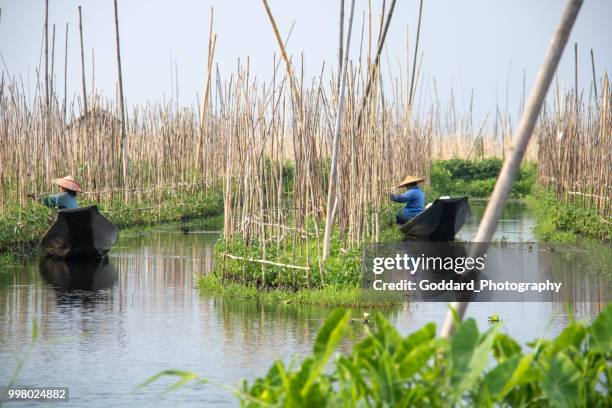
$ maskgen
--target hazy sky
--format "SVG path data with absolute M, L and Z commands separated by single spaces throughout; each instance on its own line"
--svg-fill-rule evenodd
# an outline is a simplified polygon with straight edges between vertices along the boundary
M 501 109 L 505 104 L 506 80 L 509 72 L 511 112 L 516 112 L 522 92 L 523 68 L 526 73 L 526 83 L 529 90 L 565 3 L 560 0 L 425 0 L 423 15 L 420 48 L 424 53 L 422 86 L 431 93 L 435 77 L 441 101 L 448 100 L 452 88 L 455 92 L 459 109 L 468 106 L 470 92 L 474 92 L 476 122 L 499 101 Z M 178 65 L 179 99 L 181 104 L 192 104 L 204 87 L 210 8 L 214 6 L 214 29 L 218 36 L 215 58 L 224 77 L 235 70 L 237 59 L 250 57 L 251 71 L 262 79 L 270 79 L 273 53 L 278 49 L 261 0 L 186 0 L 172 1 L 150 0 L 119 0 L 119 13 L 125 96 L 130 104 L 159 100 L 171 92 L 171 66 Z M 95 87 L 111 98 L 115 96 L 116 66 L 113 0 L 50 0 L 49 21 L 56 26 L 56 87 L 63 90 L 65 26 L 69 22 L 68 93 L 80 92 L 80 64 L 77 5 L 82 4 L 88 90 L 92 79 L 92 48 L 95 56 Z M 296 22 L 287 50 L 297 59 L 303 51 L 307 77 L 317 75 L 323 61 L 336 66 L 337 56 L 339 0 L 269 0 L 283 37 Z M 44 0 L 0 0 L 0 51 L 11 76 L 20 77 L 32 90 L 41 51 L 44 11 Z M 594 50 L 598 78 L 612 67 L 612 0 L 585 0 L 558 72 L 560 81 L 570 88 L 574 81 L 574 41 L 579 45 L 579 84 L 588 96 L 592 79 L 590 49 Z M 386 43 L 390 66 L 384 53 L 382 71 L 386 77 L 400 74 L 399 62 L 406 68 L 406 26 L 409 31 L 411 60 L 416 30 L 418 0 L 398 0 Z M 357 0 L 351 56 L 356 61 L 364 10 L 367 16 L 367 0 Z M 382 1 L 372 0 L 373 15 L 379 15 Z

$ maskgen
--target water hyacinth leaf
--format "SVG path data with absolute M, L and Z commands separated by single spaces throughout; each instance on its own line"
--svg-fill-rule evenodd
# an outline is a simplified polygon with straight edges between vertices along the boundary
M 399 363 L 400 365 L 399 371 L 402 379 L 409 379 L 423 368 L 438 349 L 438 345 L 439 343 L 434 340 L 430 340 L 425 343 L 419 345 L 411 350 L 404 358 L 404 360 Z
M 450 356 L 452 371 L 450 380 L 452 387 L 457 387 L 462 380 L 464 375 L 468 369 L 471 357 L 478 343 L 478 339 L 479 335 L 476 323 L 473 319 L 469 319 L 460 324 L 455 333 L 452 337 L 450 343 Z
M 565 352 L 562 352 L 552 356 L 549 370 L 543 370 L 542 375 L 541 384 L 545 395 L 549 400 L 553 406 L 562 407 L 576 406 L 580 405 L 580 392 L 581 374 L 577 366 Z
M 579 348 L 587 333 L 586 328 L 581 324 L 573 320 L 550 344 L 548 350 L 549 354 L 555 354 L 560 351 L 564 350 L 569 347 Z
M 424 343 L 429 341 L 435 337 L 436 329 L 436 325 L 433 323 L 427 323 L 424 327 L 417 331 L 411 334 L 402 341 L 397 351 L 394 356 L 394 359 L 399 362 L 404 360 L 406 355 L 411 352 L 414 348 L 419 346 Z
M 522 382 L 526 380 L 525 375 L 530 366 L 533 359 L 533 355 L 524 356 L 516 354 L 494 368 L 485 375 L 483 382 L 483 387 L 485 387 L 490 397 L 496 402 L 500 402 L 511 390 Z
M 327 320 L 319 332 L 316 338 L 314 348 L 314 358 L 312 363 L 308 370 L 308 377 L 301 390 L 302 397 L 307 395 L 311 386 L 322 371 L 337 346 L 344 336 L 350 316 L 350 312 L 342 309 L 336 309 Z
M 456 399 L 461 397 L 465 391 L 471 388 L 475 384 L 486 367 L 496 334 L 495 329 L 486 333 L 480 338 L 474 319 L 470 319 L 463 323 L 451 341 L 451 352 L 452 364 L 451 384 L 453 387 L 452 393 Z M 468 326 L 460 334 L 460 331 L 466 323 Z M 456 341 L 454 337 L 461 334 L 461 337 Z
M 503 333 L 498 333 L 494 342 L 493 347 L 494 355 L 497 360 L 502 361 L 515 355 L 516 354 L 521 352 L 521 346 L 513 339 L 509 336 Z
M 336 309 L 331 314 L 324 324 L 317 335 L 314 346 L 314 355 L 318 357 L 329 357 L 343 337 L 350 315 L 349 311 L 341 309 Z
M 374 334 L 374 337 L 379 340 L 382 344 L 384 348 L 389 349 L 394 349 L 397 344 L 403 339 L 397 330 L 382 314 L 378 313 L 376 316 L 376 323 L 377 329 Z
M 590 328 L 590 345 L 592 349 L 601 352 L 609 352 L 612 348 L 612 304 L 608 304 L 605 309 L 601 312 L 593 322 Z

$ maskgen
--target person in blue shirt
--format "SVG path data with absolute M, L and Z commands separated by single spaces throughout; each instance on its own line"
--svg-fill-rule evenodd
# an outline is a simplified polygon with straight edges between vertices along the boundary
M 77 193 L 82 192 L 81 186 L 70 175 L 62 178 L 52 180 L 52 182 L 60 187 L 61 192 L 57 194 L 46 196 L 40 198 L 29 193 L 28 196 L 40 202 L 47 207 L 61 209 L 71 209 L 78 208 Z
M 406 188 L 405 192 L 401 194 L 395 194 L 389 193 L 389 197 L 392 201 L 406 204 L 400 213 L 396 215 L 396 220 L 397 224 L 402 225 L 404 224 L 424 210 L 426 201 L 425 194 L 418 185 L 418 183 L 423 182 L 425 178 L 414 176 L 408 176 L 396 187 L 401 188 Z

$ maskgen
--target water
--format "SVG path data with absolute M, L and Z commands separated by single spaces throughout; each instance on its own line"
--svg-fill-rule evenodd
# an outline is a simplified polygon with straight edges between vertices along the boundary
M 171 382 L 167 378 L 136 391 L 136 386 L 162 369 L 180 369 L 192 371 L 220 383 L 235 386 L 240 379 L 264 375 L 275 357 L 289 362 L 294 355 L 299 359 L 310 352 L 317 331 L 328 314 L 329 309 L 295 307 L 290 305 L 264 306 L 249 302 L 232 301 L 199 296 L 194 288 L 195 277 L 212 269 L 214 244 L 219 234 L 204 231 L 221 229 L 213 225 L 189 231 L 168 227 L 123 237 L 106 263 L 72 265 L 36 259 L 28 262 L 22 271 L 3 277 L 0 286 L 0 384 L 6 383 L 13 373 L 19 359 L 27 357 L 17 383 L 32 386 L 70 386 L 70 402 L 64 406 L 113 407 L 130 406 L 236 406 L 236 400 L 229 392 L 213 385 L 186 386 L 175 392 L 159 394 Z M 480 303 L 470 305 L 468 315 L 476 318 L 480 327 L 486 327 L 489 314 L 500 314 L 504 329 L 523 342 L 542 336 L 550 337 L 559 332 L 569 319 L 566 305 L 557 303 Z M 415 303 L 387 313 L 402 333 L 406 333 L 430 321 L 441 323 L 447 308 L 446 303 Z M 532 240 L 533 221 L 522 203 L 512 203 L 505 214 L 496 238 Z M 603 304 L 575 301 L 571 307 L 579 317 L 592 318 Z M 484 203 L 472 204 L 473 218 L 462 231 L 462 238 L 469 239 L 475 232 Z M 33 320 L 40 324 L 39 339 L 28 353 Z

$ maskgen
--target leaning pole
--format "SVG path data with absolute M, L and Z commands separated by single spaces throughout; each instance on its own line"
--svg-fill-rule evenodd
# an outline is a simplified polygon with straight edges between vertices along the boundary
M 513 148 L 504 163 L 474 240 L 476 244 L 471 247 L 470 256 L 476 257 L 484 254 L 494 233 L 502 212 L 508 199 L 512 184 L 515 179 L 547 93 L 582 4 L 584 0 L 568 0 L 559 24 L 555 32 L 546 54 L 544 62 L 539 71 L 521 119 L 513 137 Z M 441 336 L 448 338 L 453 334 L 455 327 L 455 319 L 453 309 L 461 321 L 469 303 L 465 302 L 452 302 L 442 327 Z

